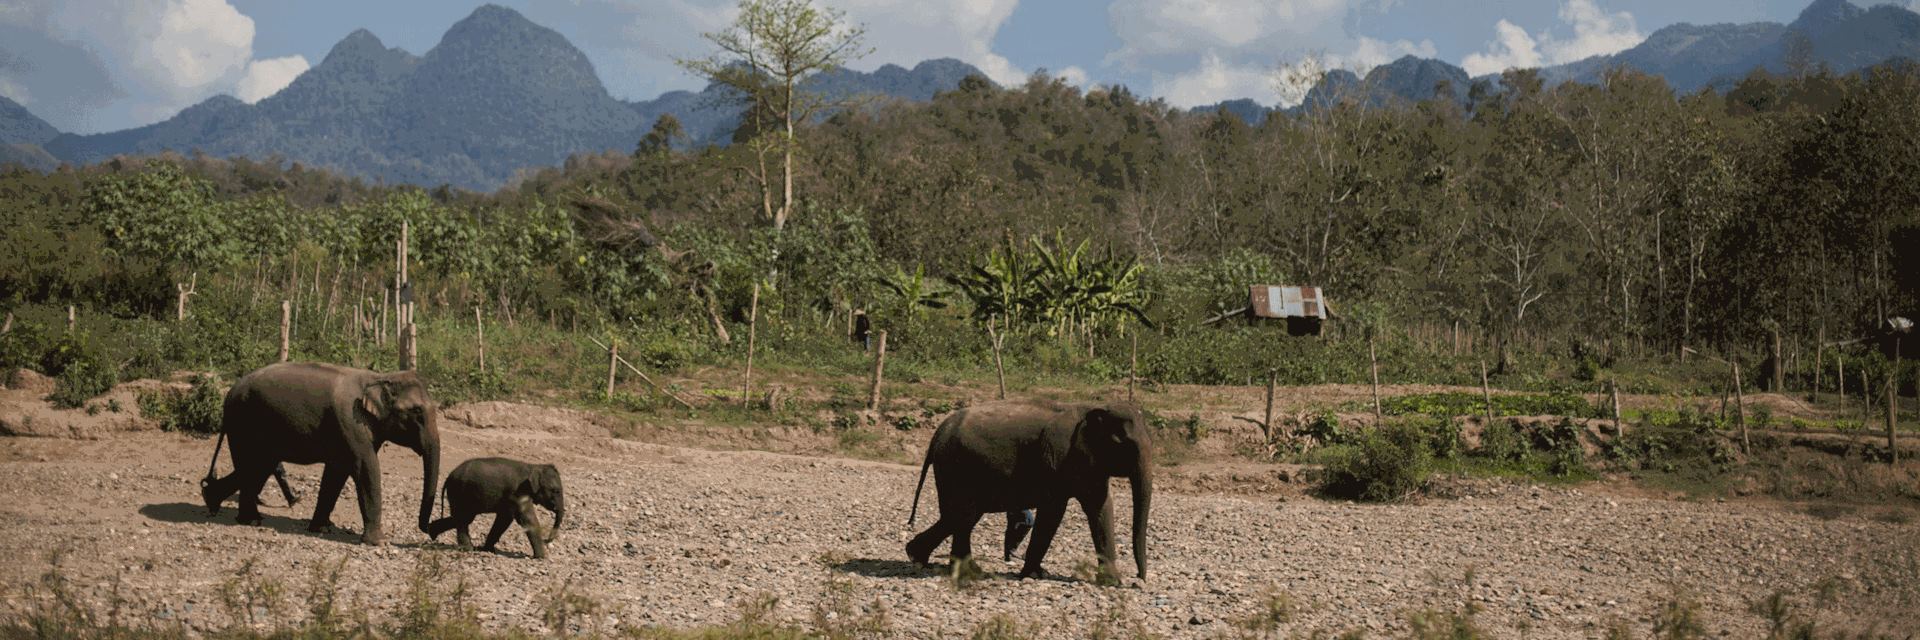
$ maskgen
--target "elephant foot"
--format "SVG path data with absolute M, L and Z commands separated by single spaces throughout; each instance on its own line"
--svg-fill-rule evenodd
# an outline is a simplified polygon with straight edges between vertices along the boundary
M 335 528 L 330 521 L 317 521 L 310 523 L 307 530 L 312 533 L 329 534 L 334 532 Z
M 1024 567 L 1017 576 L 1022 579 L 1026 579 L 1030 578 L 1037 579 L 1045 579 L 1050 577 L 1050 573 L 1038 566 Z
M 370 526 L 363 532 L 362 539 L 362 543 L 371 546 L 384 546 L 384 536 L 382 530 L 377 526 Z
M 237 516 L 236 520 L 239 524 L 255 526 L 263 525 L 264 520 L 260 513 L 254 513 L 252 514 L 241 514 Z
M 215 498 L 209 482 L 203 480 L 201 485 L 203 501 L 208 510 L 208 516 L 214 516 L 220 514 L 222 500 Z

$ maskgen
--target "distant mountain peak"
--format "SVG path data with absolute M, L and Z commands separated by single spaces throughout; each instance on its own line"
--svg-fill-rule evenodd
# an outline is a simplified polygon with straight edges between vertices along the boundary
M 1866 11 L 1848 0 L 1814 0 L 1798 17 L 1790 26 L 1810 33 L 1816 33 L 1846 22 L 1863 15 Z

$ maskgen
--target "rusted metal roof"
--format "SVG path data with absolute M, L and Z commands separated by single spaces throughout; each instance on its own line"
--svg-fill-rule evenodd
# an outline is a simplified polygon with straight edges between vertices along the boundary
M 1308 317 L 1326 319 L 1330 313 L 1320 287 L 1280 285 L 1251 285 L 1250 290 L 1250 310 L 1256 317 L 1273 318 Z

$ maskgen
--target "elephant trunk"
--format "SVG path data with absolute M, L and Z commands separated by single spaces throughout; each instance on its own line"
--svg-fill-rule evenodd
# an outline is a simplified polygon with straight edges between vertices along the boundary
M 422 532 L 428 532 L 440 477 L 440 436 L 437 429 L 437 411 L 428 411 L 426 422 L 420 437 L 418 453 L 422 456 L 423 480 L 422 495 L 419 512 L 418 525 Z
M 556 539 L 565 517 L 566 509 L 564 496 L 555 496 L 552 508 L 554 515 L 554 519 L 553 524 L 547 535 L 547 542 L 551 543 Z
M 1138 571 L 1138 577 L 1142 580 L 1146 579 L 1148 570 L 1147 551 L 1148 524 L 1153 485 L 1151 472 L 1144 469 L 1133 477 L 1131 483 L 1133 500 L 1132 539 L 1133 554 Z

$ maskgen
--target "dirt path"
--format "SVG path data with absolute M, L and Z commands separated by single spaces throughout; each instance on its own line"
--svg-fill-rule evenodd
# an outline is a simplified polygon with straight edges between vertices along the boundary
M 1116 607 L 1147 631 L 1178 637 L 1213 637 L 1256 609 L 1266 592 L 1282 590 L 1302 606 L 1293 629 L 1399 631 L 1409 610 L 1482 605 L 1481 623 L 1506 635 L 1523 626 L 1535 638 L 1596 637 L 1616 619 L 1644 634 L 1658 605 L 1677 587 L 1696 593 L 1709 627 L 1749 638 L 1764 632 L 1747 603 L 1778 589 L 1802 589 L 1831 578 L 1842 594 L 1821 620 L 1826 625 L 1920 629 L 1920 552 L 1916 526 L 1849 517 L 1830 521 L 1754 504 L 1672 502 L 1554 489 L 1511 489 L 1496 495 L 1404 506 L 1357 506 L 1285 495 L 1205 495 L 1169 489 L 1154 506 L 1151 580 L 1109 590 L 1072 580 L 1013 580 L 996 555 L 982 564 L 994 577 L 965 592 L 904 560 L 905 522 L 917 469 L 903 465 L 758 453 L 682 449 L 590 436 L 449 426 L 445 468 L 471 456 L 502 455 L 558 463 L 566 476 L 572 515 L 549 561 L 524 559 L 525 541 L 516 528 L 504 541 L 509 554 L 448 553 L 455 570 L 469 576 L 488 624 L 536 627 L 539 593 L 566 580 L 612 607 L 605 624 L 682 626 L 730 620 L 742 602 L 766 592 L 780 596 L 779 618 L 806 622 L 832 579 L 851 583 L 855 602 L 884 604 L 897 637 L 952 637 L 1001 612 L 1038 625 L 1047 637 L 1083 637 L 1093 620 Z M 121 575 L 134 610 L 204 628 L 226 622 L 214 591 L 246 560 L 299 593 L 313 568 L 345 557 L 348 599 L 391 608 L 420 557 L 435 548 L 409 526 L 418 488 L 418 459 L 393 447 L 382 458 L 393 546 L 360 547 L 351 532 L 322 537 L 303 532 L 311 508 L 266 507 L 267 527 L 235 526 L 232 507 L 210 520 L 195 503 L 210 441 L 149 432 L 91 441 L 0 437 L 0 557 L 8 608 L 23 607 L 18 590 L 45 572 L 48 549 L 68 548 L 64 572 L 96 599 Z M 1062 575 L 1091 556 L 1084 520 L 1072 509 L 1047 564 Z M 317 467 L 293 467 L 296 484 L 310 497 L 317 484 Z M 348 498 L 335 510 L 336 523 L 357 532 L 358 511 Z M 977 532 L 984 548 L 997 549 L 998 518 L 988 518 Z

